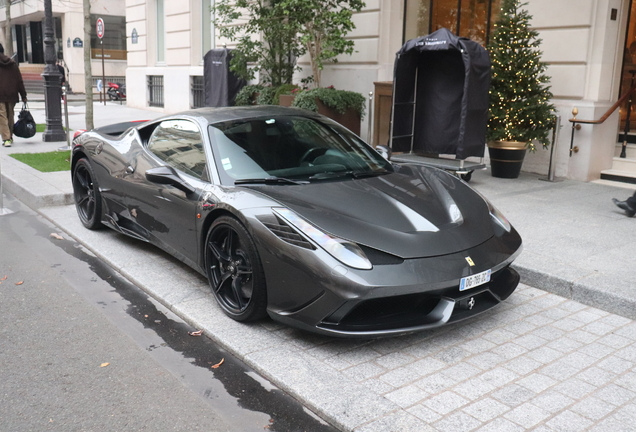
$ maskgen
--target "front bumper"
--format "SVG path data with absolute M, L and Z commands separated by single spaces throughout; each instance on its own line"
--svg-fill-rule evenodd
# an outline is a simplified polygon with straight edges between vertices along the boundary
M 355 338 L 372 338 L 410 333 L 441 326 L 480 314 L 508 298 L 517 287 L 520 277 L 510 265 L 522 251 L 520 236 L 513 229 L 511 233 L 493 237 L 482 244 L 468 250 L 453 254 L 435 257 L 406 260 L 398 264 L 377 265 L 371 270 L 343 269 L 342 265 L 320 250 L 305 250 L 292 246 L 278 246 L 273 255 L 271 247 L 261 249 L 267 279 L 269 302 L 268 313 L 275 320 L 300 329 L 331 336 Z M 465 291 L 459 291 L 460 279 L 489 269 L 493 271 L 490 282 Z M 476 265 L 470 266 L 465 257 L 472 257 Z

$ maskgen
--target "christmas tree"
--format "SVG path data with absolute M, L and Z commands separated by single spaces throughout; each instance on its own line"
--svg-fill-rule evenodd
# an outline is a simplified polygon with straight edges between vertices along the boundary
M 538 32 L 529 28 L 529 22 L 532 18 L 527 11 L 522 8 L 521 0 L 502 0 L 501 10 L 490 42 L 487 48 L 490 54 L 492 65 L 492 80 L 491 85 L 488 130 L 488 140 L 499 141 L 516 141 L 529 142 L 531 150 L 535 150 L 532 140 L 536 140 L 546 148 L 549 144 L 549 130 L 553 127 L 554 118 L 551 112 L 556 109 L 550 102 L 552 94 L 547 84 L 550 78 L 544 74 L 548 65 L 540 61 L 541 53 L 539 49 L 541 41 L 538 37 Z

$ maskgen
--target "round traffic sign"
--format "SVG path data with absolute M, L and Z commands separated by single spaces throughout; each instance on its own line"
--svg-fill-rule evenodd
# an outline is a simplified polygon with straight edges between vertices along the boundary
M 98 18 L 96 22 L 96 31 L 98 38 L 102 39 L 104 35 L 105 28 L 103 19 L 102 18 Z

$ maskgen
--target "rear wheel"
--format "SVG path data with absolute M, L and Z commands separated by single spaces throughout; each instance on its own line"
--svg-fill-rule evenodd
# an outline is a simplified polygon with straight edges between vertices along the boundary
M 253 241 L 244 226 L 234 218 L 227 216 L 222 216 L 214 222 L 207 236 L 205 247 L 205 259 L 206 271 L 212 291 L 221 307 L 226 314 L 237 321 L 253 321 L 266 316 L 267 297 L 265 279 L 260 259 Z
M 72 182 L 74 193 L 74 198 L 77 211 L 80 220 L 85 227 L 92 230 L 98 229 L 103 226 L 101 222 L 102 208 L 101 196 L 96 182 L 94 173 L 90 164 L 87 159 L 83 158 L 76 163 L 72 178 Z

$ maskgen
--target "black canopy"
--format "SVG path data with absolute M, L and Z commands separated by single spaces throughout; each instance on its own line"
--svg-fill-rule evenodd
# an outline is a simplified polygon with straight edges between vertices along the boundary
M 471 156 L 484 157 L 488 112 L 488 95 L 490 83 L 490 61 L 487 51 L 478 43 L 455 35 L 446 29 L 440 29 L 429 35 L 410 40 L 397 53 L 394 67 L 392 140 L 391 144 L 393 152 L 407 152 L 445 154 L 454 154 L 459 160 Z
M 240 89 L 244 87 L 246 82 L 230 71 L 231 50 L 223 48 L 221 49 L 214 49 L 207 52 L 204 57 L 204 80 L 205 106 L 212 107 L 218 107 L 233 106 L 236 95 Z

